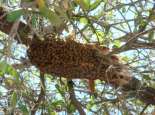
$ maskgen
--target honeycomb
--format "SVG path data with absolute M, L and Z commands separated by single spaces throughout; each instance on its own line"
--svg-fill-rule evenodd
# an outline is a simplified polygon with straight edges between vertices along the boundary
M 102 55 L 102 47 L 98 45 L 98 48 L 94 47 L 94 45 L 86 44 L 79 43 L 73 40 L 68 40 L 54 39 L 50 39 L 45 37 L 45 40 L 40 40 L 36 38 L 33 39 L 31 44 L 27 52 L 29 58 L 32 64 L 36 66 L 39 70 L 45 73 L 53 75 L 67 78 L 72 79 L 94 79 L 92 80 L 100 79 L 115 85 L 126 84 L 129 80 L 131 76 L 130 75 L 127 69 L 124 65 L 119 63 L 113 62 L 112 58 L 108 57 L 109 56 Z

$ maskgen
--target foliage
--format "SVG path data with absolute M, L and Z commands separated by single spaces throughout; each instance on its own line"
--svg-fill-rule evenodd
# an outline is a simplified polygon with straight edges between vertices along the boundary
M 120 58 L 121 62 L 129 66 L 133 77 L 137 78 L 141 82 L 142 86 L 140 87 L 146 86 L 155 88 L 155 48 L 155 39 L 154 35 L 155 27 L 155 6 L 153 0 L 118 0 L 114 1 L 110 0 L 53 0 L 3 0 L 1 3 L 6 7 L 11 8 L 7 11 L 5 20 L 8 21 L 8 24 L 13 23 L 16 27 L 8 28 L 6 32 L 2 29 L 5 24 L 1 23 L 3 17 L 0 10 L 0 89 L 0 108 L 5 113 L 13 114 L 21 113 L 25 115 L 32 114 L 55 115 L 67 113 L 68 114 L 106 114 L 104 115 L 119 114 L 125 115 L 150 114 L 154 111 L 154 107 L 143 102 L 136 98 L 134 91 L 122 92 L 121 87 L 114 87 L 104 81 L 96 80 L 95 83 L 96 89 L 93 95 L 89 90 L 86 79 L 73 79 L 71 83 L 71 88 L 68 84 L 69 80 L 65 78 L 47 74 L 42 75 L 42 74 L 37 68 L 30 64 L 26 51 L 30 47 L 26 45 L 21 41 L 28 40 L 19 36 L 27 34 L 26 27 L 22 28 L 25 29 L 26 33 L 18 32 L 21 28 L 17 23 L 19 20 L 30 28 L 31 32 L 27 33 L 29 37 L 35 35 L 40 38 L 47 34 L 56 36 L 68 40 L 66 36 L 73 36 L 74 40 L 86 44 L 91 44 L 95 45 L 98 44 L 101 46 L 111 48 L 111 54 L 116 54 Z M 15 38 L 9 34 L 12 32 L 15 34 Z M 9 28 L 11 32 L 7 33 Z M 11 53 L 7 54 L 9 50 Z M 8 36 L 4 34 L 5 32 Z

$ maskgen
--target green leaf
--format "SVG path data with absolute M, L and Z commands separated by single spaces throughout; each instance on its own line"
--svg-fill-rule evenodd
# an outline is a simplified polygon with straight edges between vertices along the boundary
M 64 96 L 64 92 L 62 88 L 58 85 L 56 84 L 55 86 L 58 91 L 61 95 L 63 98 Z
M 147 74 L 143 74 L 143 78 L 146 80 L 151 80 L 150 76 Z
M 115 40 L 114 43 L 114 47 L 117 48 L 121 47 L 121 43 L 120 40 Z
M 0 62 L 0 75 L 3 76 L 6 72 L 7 67 L 8 67 L 7 63 L 3 62 Z
M 87 10 L 90 8 L 90 0 L 76 0 L 76 3 L 80 5 L 82 9 Z
M 84 24 L 88 24 L 88 22 L 87 18 L 83 18 L 85 17 L 81 18 L 80 19 L 80 23 Z
M 62 22 L 63 19 L 67 20 L 68 18 L 68 17 L 65 10 L 63 11 L 61 10 L 63 9 L 57 6 L 55 6 L 54 8 L 55 12 L 59 15 L 57 15 L 61 20 Z
M 60 26 L 61 22 L 62 24 L 62 21 L 58 15 L 57 14 L 46 7 L 42 7 L 38 10 L 40 10 L 40 14 L 44 17 L 48 19 L 49 19 L 52 24 L 53 25 L 57 27 Z
M 110 30 L 110 28 L 109 24 L 106 24 L 105 22 L 105 34 L 108 34 Z
M 98 41 L 101 43 L 103 43 L 103 42 L 105 39 L 105 33 L 102 31 L 96 31 L 96 36 L 98 37 Z
M 154 39 L 154 31 L 150 31 L 148 37 L 149 41 L 153 41 Z
M 1 62 L 0 63 L 0 76 L 4 76 L 4 74 L 8 74 L 15 78 L 17 83 L 19 83 L 19 75 L 17 71 L 10 65 L 3 61 Z
M 122 13 L 125 13 L 126 12 L 126 8 L 124 7 L 122 7 L 121 11 L 122 9 Z
M 149 18 L 151 21 L 155 21 L 155 10 L 153 9 L 152 8 L 149 12 Z
M 14 91 L 11 96 L 11 104 L 12 108 L 15 108 L 17 103 L 17 93 Z
M 49 115 L 53 115 L 51 114 L 53 111 L 54 110 L 60 108 L 63 106 L 65 106 L 65 104 L 63 100 L 55 100 L 51 102 L 48 106 L 48 111 Z
M 19 19 L 21 15 L 25 14 L 24 13 L 24 10 L 22 9 L 18 9 L 20 10 L 15 10 L 11 12 L 10 11 L 7 15 L 7 21 L 9 22 L 13 22 Z
M 90 7 L 90 0 L 81 0 L 83 4 L 84 8 L 84 9 L 88 10 Z
M 33 15 L 31 21 L 32 26 L 35 27 L 37 26 L 37 21 L 38 17 L 35 15 Z
M 23 105 L 23 102 L 19 102 L 21 103 L 18 103 L 18 108 L 22 111 L 23 115 L 29 115 L 28 109 L 27 109 L 26 105 Z
M 71 105 L 67 106 L 67 109 L 69 113 L 74 113 L 76 110 L 75 106 L 73 104 L 69 104 Z
M 123 56 L 121 59 L 126 62 L 128 62 L 130 60 L 128 56 Z
M 94 3 L 90 5 L 90 10 L 96 9 L 100 4 L 102 1 L 103 0 L 95 0 L 95 2 Z
M 146 27 L 148 23 L 147 21 L 142 19 L 143 20 L 140 20 L 139 26 L 139 30 L 142 30 L 140 31 L 145 30 Z
M 52 101 L 52 106 L 56 107 L 60 105 L 63 105 L 64 104 L 63 100 L 57 100 L 53 102 Z
M 50 115 L 57 115 L 57 113 L 55 112 L 51 112 Z
M 105 35 L 103 31 L 96 31 L 97 36 L 101 37 L 102 41 L 103 40 Z
M 88 103 L 86 107 L 88 110 L 92 110 L 91 109 L 93 105 L 92 103 Z
M 15 77 L 18 77 L 18 75 L 17 71 L 11 66 L 9 64 L 6 70 L 7 73 Z
M 94 96 L 91 96 L 91 100 L 90 101 L 87 105 L 87 109 L 90 110 L 91 110 L 91 109 L 94 105 Z

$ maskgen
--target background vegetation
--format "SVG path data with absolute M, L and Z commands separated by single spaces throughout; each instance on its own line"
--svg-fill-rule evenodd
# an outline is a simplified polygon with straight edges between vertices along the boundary
M 155 43 L 154 31 L 155 29 L 155 1 L 151 0 L 62 0 L 1 0 L 0 3 L 0 61 L 0 109 L 2 113 L 9 114 L 21 114 L 26 115 L 30 114 L 55 115 L 73 114 L 104 115 L 112 115 L 116 114 L 121 115 L 150 115 L 154 110 L 154 106 L 147 102 L 140 101 L 131 91 L 123 92 L 120 87 L 115 88 L 103 81 L 97 80 L 95 82 L 96 87 L 95 94 L 90 93 L 86 80 L 73 80 L 73 89 L 70 88 L 66 79 L 46 74 L 42 77 L 38 69 L 31 65 L 28 59 L 27 52 L 29 41 L 23 37 L 28 35 L 30 39 L 34 34 L 38 36 L 42 39 L 45 34 L 53 34 L 56 36 L 64 38 L 69 35 L 74 35 L 76 41 L 83 43 L 99 44 L 106 47 L 113 49 L 112 54 L 117 54 L 121 61 L 129 67 L 133 77 L 140 81 L 141 85 L 144 86 L 155 88 L 155 51 L 154 53 Z M 21 32 L 20 23 L 21 22 L 29 27 L 31 31 L 25 28 Z M 135 92 L 139 92 L 137 88 Z M 71 89 L 74 93 L 70 93 Z M 2 10 L 3 7 L 6 11 Z M 155 96 L 151 94 L 154 98 Z

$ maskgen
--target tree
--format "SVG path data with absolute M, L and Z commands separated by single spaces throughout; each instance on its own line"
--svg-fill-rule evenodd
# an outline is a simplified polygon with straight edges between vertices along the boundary
M 40 114 L 44 115 L 47 114 L 78 114 L 82 115 L 91 114 L 102 114 L 109 115 L 119 113 L 123 115 L 140 114 L 140 115 L 153 113 L 155 102 L 155 84 L 154 80 L 155 66 L 154 52 L 155 44 L 154 32 L 155 28 L 154 24 L 155 14 L 155 6 L 153 0 L 130 0 L 126 1 L 116 0 L 118 1 L 98 0 L 94 1 L 88 0 L 55 0 L 51 1 L 47 0 L 18 0 L 14 1 L 8 0 L 6 1 L 1 1 L 0 12 L 0 55 L 1 53 L 0 70 L 1 89 L 0 93 L 1 99 L 0 103 L 1 109 L 5 114 L 33 114 L 31 115 Z

